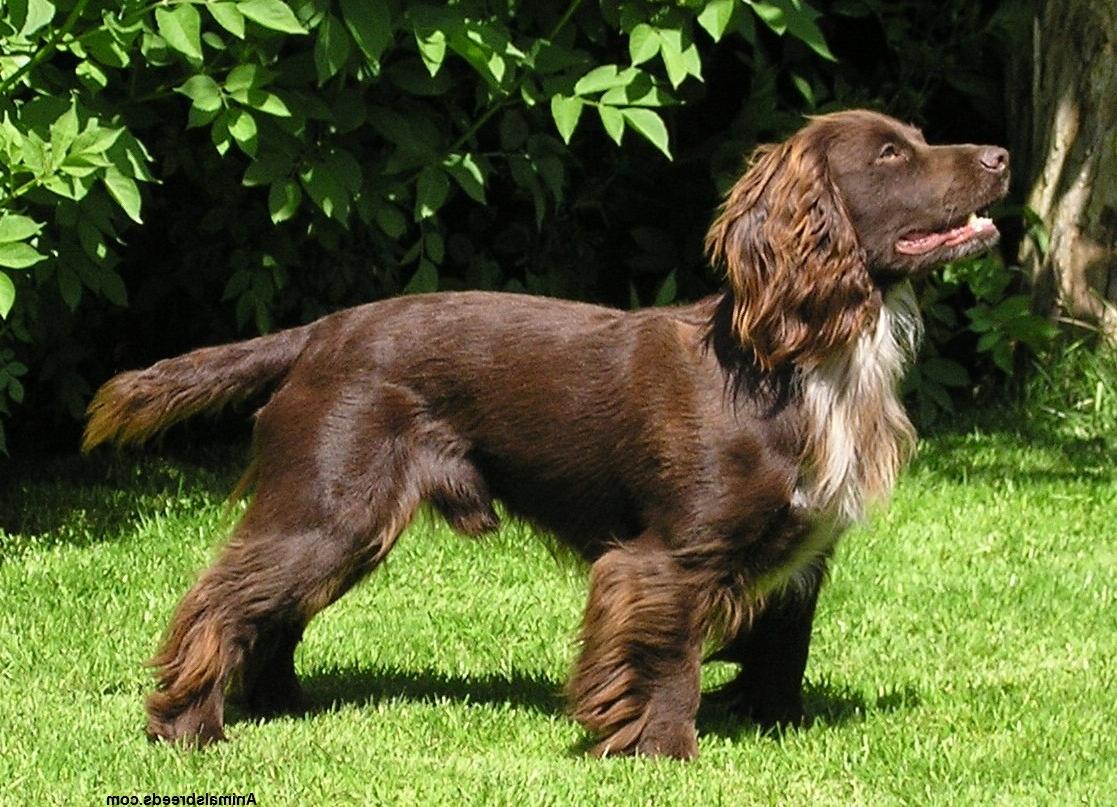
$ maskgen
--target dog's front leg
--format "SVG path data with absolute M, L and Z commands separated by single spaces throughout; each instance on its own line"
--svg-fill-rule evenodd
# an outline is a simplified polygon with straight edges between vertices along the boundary
M 811 568 L 800 573 L 796 582 L 783 591 L 770 595 L 764 608 L 721 649 L 710 658 L 742 665 L 739 674 L 716 694 L 719 699 L 725 701 L 734 712 L 765 727 L 796 725 L 803 723 L 802 685 L 808 658 L 814 613 L 820 588 L 825 575 L 825 562 L 819 560 Z
M 699 699 L 699 675 L 702 616 L 696 612 L 692 580 L 658 542 L 642 541 L 608 551 L 592 565 L 589 599 L 581 633 L 582 651 L 568 689 L 574 717 L 600 739 L 592 752 L 598 755 L 641 754 L 688 759 L 698 755 L 695 720 Z

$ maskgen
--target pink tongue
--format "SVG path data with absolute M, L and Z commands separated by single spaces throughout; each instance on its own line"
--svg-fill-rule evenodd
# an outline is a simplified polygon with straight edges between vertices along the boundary
M 967 223 L 959 227 L 944 231 L 922 234 L 915 234 L 899 239 L 896 245 L 896 251 L 904 254 L 915 255 L 924 254 L 942 245 L 952 245 L 966 240 L 976 234 L 976 230 Z

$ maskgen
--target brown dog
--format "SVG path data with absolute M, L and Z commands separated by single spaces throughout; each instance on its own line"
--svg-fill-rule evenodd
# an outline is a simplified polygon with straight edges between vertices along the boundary
M 749 169 L 732 189 L 706 240 L 710 257 L 729 276 L 725 293 L 688 306 L 627 313 L 573 302 L 491 293 L 436 294 L 383 301 L 339 312 L 305 326 L 231 345 L 206 348 L 110 379 L 92 401 L 84 446 L 141 441 L 180 420 L 276 384 L 255 425 L 254 498 L 222 555 L 183 598 L 157 657 L 158 689 L 147 700 L 149 736 L 198 744 L 222 738 L 225 688 L 238 680 L 246 703 L 263 711 L 293 707 L 301 698 L 292 655 L 308 621 L 373 570 L 425 499 L 462 534 L 478 535 L 498 527 L 494 500 L 569 544 L 592 565 L 580 652 L 568 690 L 574 716 L 600 740 L 596 752 L 694 757 L 701 648 L 710 638 L 744 668 L 729 688 L 739 711 L 762 723 L 797 721 L 815 601 L 828 554 L 842 531 L 864 516 L 865 505 L 887 497 L 914 436 L 895 391 L 921 325 L 907 277 L 928 267 L 984 249 L 999 236 L 991 221 L 972 215 L 1006 193 L 1009 154 L 988 146 L 928 146 L 917 130 L 876 113 L 852 111 L 817 117 L 782 145 L 759 148 Z

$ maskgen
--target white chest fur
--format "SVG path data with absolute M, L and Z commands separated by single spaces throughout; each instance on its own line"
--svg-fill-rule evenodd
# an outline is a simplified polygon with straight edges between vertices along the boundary
M 761 593 L 786 586 L 831 548 L 848 526 L 864 519 L 868 504 L 887 500 L 902 465 L 914 446 L 915 433 L 899 399 L 898 386 L 906 366 L 913 357 L 922 331 L 922 324 L 911 285 L 905 282 L 893 287 L 886 296 L 875 327 L 861 335 L 848 349 L 804 374 L 802 390 L 807 435 L 800 478 L 791 503 L 812 521 L 812 529 L 790 562 L 761 581 Z

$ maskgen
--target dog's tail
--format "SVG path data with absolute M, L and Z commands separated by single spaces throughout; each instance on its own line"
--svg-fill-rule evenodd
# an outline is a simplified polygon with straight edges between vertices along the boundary
M 124 372 L 112 378 L 97 391 L 87 410 L 88 419 L 82 442 L 83 453 L 105 442 L 121 445 L 142 442 L 180 421 L 204 411 L 215 410 L 228 403 L 243 399 L 286 374 L 308 342 L 311 326 L 303 326 L 232 344 L 204 348 L 173 358 L 163 360 L 144 370 Z

